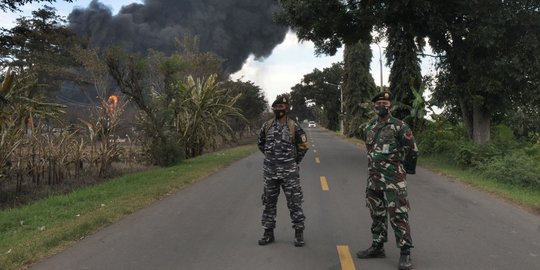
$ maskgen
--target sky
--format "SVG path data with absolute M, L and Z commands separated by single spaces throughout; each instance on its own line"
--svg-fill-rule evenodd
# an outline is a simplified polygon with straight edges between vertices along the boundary
M 335 56 L 316 56 L 314 44 L 308 41 L 300 42 L 294 33 L 289 31 L 286 36 L 285 40 L 275 48 L 270 56 L 264 59 L 255 59 L 252 55 L 247 59 L 241 70 L 231 76 L 233 80 L 239 79 L 243 81 L 251 81 L 262 88 L 268 101 L 272 102 L 276 96 L 283 93 L 290 92 L 290 88 L 301 82 L 303 76 L 317 68 L 321 70 L 326 67 L 330 67 L 332 63 L 343 61 L 343 49 L 339 49 Z M 384 53 L 384 41 L 381 45 L 382 52 L 376 44 L 371 45 L 373 56 L 371 64 L 371 73 L 374 79 L 376 85 L 380 85 L 381 68 L 380 67 L 380 55 L 382 56 L 383 66 L 382 70 L 383 76 L 383 84 L 388 85 L 389 68 L 385 66 L 386 61 Z M 8 13 L 0 15 L 0 27 L 8 28 L 13 26 L 15 19 L 21 16 L 29 16 L 32 11 L 37 9 L 44 4 L 28 4 L 21 7 L 21 12 Z M 74 3 L 68 3 L 61 1 L 47 5 L 55 7 L 59 15 L 67 17 L 75 7 L 86 8 L 92 0 L 74 0 Z M 142 0 L 137 1 L 131 0 L 99 0 L 110 8 L 115 15 L 122 6 L 135 2 L 142 3 Z M 421 65 L 423 76 L 432 72 L 433 61 L 428 58 L 424 58 Z M 425 53 L 430 53 L 429 49 Z

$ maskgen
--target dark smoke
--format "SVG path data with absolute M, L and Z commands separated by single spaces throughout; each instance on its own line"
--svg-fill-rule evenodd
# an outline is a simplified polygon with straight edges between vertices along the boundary
M 76 9 L 68 17 L 71 28 L 80 35 L 88 37 L 92 45 L 102 47 L 113 45 L 119 45 L 132 52 L 145 52 L 150 48 L 168 53 L 175 52 L 175 38 L 181 39 L 186 36 L 199 36 L 201 50 L 214 52 L 225 60 L 224 66 L 225 72 L 232 73 L 241 69 L 242 65 L 249 55 L 253 54 L 257 57 L 264 57 L 269 56 L 275 46 L 282 42 L 285 36 L 287 29 L 274 23 L 273 18 L 274 13 L 279 7 L 278 0 L 145 0 L 143 4 L 134 3 L 123 7 L 118 14 L 113 16 L 109 8 L 95 0 L 85 9 Z

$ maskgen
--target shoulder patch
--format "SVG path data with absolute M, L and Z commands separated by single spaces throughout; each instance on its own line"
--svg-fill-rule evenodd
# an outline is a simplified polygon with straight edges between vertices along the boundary
M 307 138 L 305 134 L 302 134 L 301 137 L 302 143 L 306 143 L 307 142 Z

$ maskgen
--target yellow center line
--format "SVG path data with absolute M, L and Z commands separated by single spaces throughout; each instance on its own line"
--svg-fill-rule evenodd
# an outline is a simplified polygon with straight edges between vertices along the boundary
M 312 147 L 315 148 L 315 144 L 312 144 Z
M 350 253 L 349 247 L 345 245 L 338 245 L 337 248 L 338 253 L 341 265 L 341 269 L 344 270 L 354 270 L 356 269 Z
M 314 151 L 312 152 L 317 153 L 317 150 L 315 149 L 312 150 Z
M 323 191 L 327 191 L 329 190 L 328 181 L 327 183 L 327 178 L 324 176 L 320 176 L 321 186 Z
M 320 159 L 317 157 L 316 156 L 315 161 L 318 165 L 320 163 Z

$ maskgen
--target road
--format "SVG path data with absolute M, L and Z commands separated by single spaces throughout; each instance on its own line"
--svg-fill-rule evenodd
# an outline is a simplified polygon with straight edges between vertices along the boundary
M 331 133 L 317 128 L 312 128 L 307 131 L 313 145 L 301 165 L 301 179 L 304 192 L 304 210 L 307 218 L 305 236 L 306 246 L 299 248 L 293 246 L 293 234 L 283 192 L 279 199 L 276 238 L 276 243 L 266 246 L 258 246 L 257 242 L 263 231 L 260 225 L 263 155 L 259 153 L 249 156 L 218 173 L 123 219 L 74 245 L 61 253 L 31 266 L 30 269 L 116 269 L 154 269 L 241 270 L 300 269 L 373 270 L 396 269 L 399 254 L 392 232 L 386 247 L 387 259 L 358 260 L 353 254 L 370 245 L 370 220 L 364 197 L 367 162 L 365 150 L 350 144 Z M 527 270 L 540 269 L 540 218 L 490 195 L 419 167 L 416 175 L 408 176 L 412 235 L 415 247 L 411 252 L 416 269 L 475 269 Z

